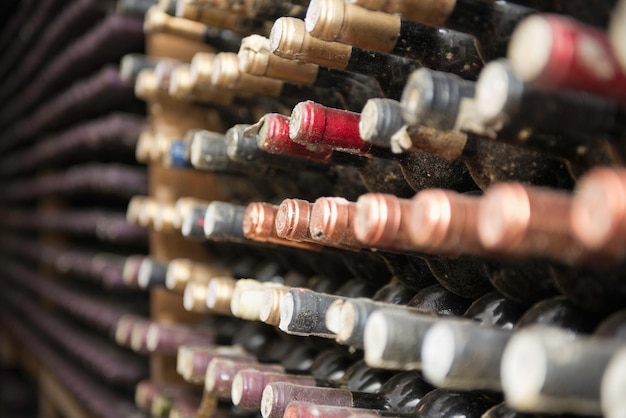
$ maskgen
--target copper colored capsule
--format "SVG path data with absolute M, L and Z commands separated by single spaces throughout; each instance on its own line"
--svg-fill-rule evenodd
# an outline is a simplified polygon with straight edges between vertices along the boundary
M 274 223 L 275 217 L 278 211 L 278 206 L 272 205 L 268 203 L 254 202 L 249 204 L 244 215 L 243 229 L 245 237 L 254 240 L 262 239 L 267 237 L 269 241 L 272 236 L 279 238 L 274 229 Z
M 571 217 L 571 226 L 578 241 L 591 251 L 603 253 L 612 258 L 618 260 L 623 258 L 626 247 L 626 170 L 613 168 L 598 168 L 590 172 L 580 179 L 575 194 Z
M 583 249 L 575 240 L 569 223 L 572 200 L 567 192 L 528 186 L 517 183 L 500 183 L 489 188 L 480 202 L 478 218 L 478 233 L 481 244 L 487 251 L 507 257 L 520 258 L 537 257 L 553 259 L 568 263 L 579 261 L 583 256 Z
M 290 239 L 290 240 L 303 241 L 312 239 L 309 230 L 309 226 L 313 204 L 307 201 L 299 199 L 284 199 L 280 206 L 275 221 L 275 225 L 276 231 L 279 237 Z
M 323 197 L 316 200 L 312 209 L 309 230 L 310 234 L 314 240 L 333 245 L 339 244 L 358 248 L 363 246 L 355 236 L 353 225 L 356 213 L 356 204 L 340 197 Z
M 478 198 L 460 194 L 451 190 L 437 189 L 427 189 L 417 194 L 412 201 L 409 228 L 410 239 L 416 249 L 421 249 L 430 253 L 451 255 L 480 253 L 480 242 L 478 237 L 477 224 L 479 202 Z
M 409 234 L 410 222 L 410 209 L 411 201 L 407 199 L 401 199 L 392 195 L 369 193 L 358 198 L 356 205 L 356 216 L 354 224 L 354 232 L 357 239 L 365 245 L 375 248 L 390 250 L 406 250 L 412 247 Z
M 274 226 L 279 207 L 268 203 L 258 202 L 254 202 L 249 204 L 244 215 L 243 228 L 244 235 L 249 239 L 261 242 L 266 242 L 298 248 L 320 251 L 322 247 L 316 244 L 291 241 L 283 238 L 279 237 Z

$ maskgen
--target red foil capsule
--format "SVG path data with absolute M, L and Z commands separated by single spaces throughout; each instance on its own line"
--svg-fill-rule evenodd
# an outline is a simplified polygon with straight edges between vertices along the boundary
M 311 101 L 306 101 L 297 104 L 293 109 L 289 125 L 289 135 L 293 141 L 312 149 L 330 149 L 358 154 L 368 153 L 372 145 L 361 138 L 359 130 L 360 114 L 344 110 L 329 108 Z
M 570 18 L 546 14 L 532 16 L 526 19 L 516 28 L 508 48 L 508 55 L 511 65 L 518 76 L 526 81 L 549 87 L 568 88 L 585 91 L 626 102 L 626 74 L 620 66 L 615 56 L 609 40 L 604 31 L 585 25 Z
M 328 149 L 317 151 L 312 150 L 291 140 L 289 136 L 289 129 L 290 121 L 288 117 L 280 114 L 266 114 L 262 119 L 260 129 L 258 133 L 258 147 L 265 151 L 274 154 L 279 154 L 316 161 L 324 162 L 328 160 L 332 154 L 332 150 Z

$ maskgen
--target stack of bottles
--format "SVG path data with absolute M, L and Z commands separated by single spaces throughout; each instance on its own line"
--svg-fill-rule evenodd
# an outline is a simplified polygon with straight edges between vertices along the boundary
M 38 340 L 50 339 L 101 378 L 91 387 L 108 406 L 132 384 L 135 405 L 120 400 L 114 412 L 91 407 L 100 416 L 215 417 L 310 418 L 381 417 L 465 417 L 626 416 L 626 167 L 626 0 L 491 0 L 255 0 L 119 0 L 116 11 L 57 56 L 40 77 L 17 94 L 9 83 L 0 86 L 0 97 L 15 97 L 2 116 L 0 175 L 6 180 L 0 217 L 6 293 L 1 293 L 3 323 L 52 367 L 65 359 Z M 127 19 L 144 28 L 146 54 L 128 51 L 130 34 L 105 29 L 110 19 Z M 137 109 L 134 98 L 116 102 L 112 79 L 146 103 L 147 120 L 130 113 L 108 115 L 103 109 Z M 120 59 L 118 71 L 106 69 L 63 90 L 60 86 L 99 65 L 89 54 L 102 58 Z M 72 332 L 68 317 L 91 324 L 88 336 Z M 58 374 L 71 390 L 88 377 Z M 33 298 L 49 300 L 59 317 L 50 316 Z M 24 83 L 30 67 L 25 57 L 23 73 L 12 76 Z M 131 147 L 137 166 L 126 158 Z

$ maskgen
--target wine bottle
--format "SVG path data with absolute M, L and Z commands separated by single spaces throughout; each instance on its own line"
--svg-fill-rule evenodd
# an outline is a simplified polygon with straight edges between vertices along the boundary
M 117 3 L 116 12 L 121 15 L 132 16 L 140 18 L 143 18 L 146 13 L 149 9 L 157 4 L 157 0 L 119 0 Z
M 145 344 L 148 351 L 164 354 L 176 354 L 180 345 L 212 345 L 215 341 L 215 334 L 210 330 L 205 329 L 201 327 L 193 327 L 188 325 L 176 324 L 167 324 L 154 322 L 149 324 L 145 338 Z
M 168 93 L 171 97 L 179 100 L 188 101 L 198 105 L 207 104 L 218 105 L 216 104 L 229 105 L 233 102 L 233 94 L 225 94 L 217 89 L 199 89 L 197 85 L 193 84 L 190 72 L 190 67 L 187 65 L 179 65 L 171 70 L 171 74 L 166 85 Z M 158 79 L 158 72 L 154 72 L 156 73 Z
M 473 180 L 481 189 L 485 190 L 493 183 L 509 181 L 515 181 L 543 186 L 550 186 L 569 189 L 573 182 L 568 166 L 562 162 L 552 157 L 531 149 L 525 149 L 511 145 L 500 138 L 496 141 L 471 134 L 449 131 L 442 131 L 420 125 L 414 125 L 403 128 L 391 138 L 392 146 L 399 150 L 413 152 L 423 152 L 447 159 L 454 159 L 464 162 Z
M 325 314 L 330 304 L 340 297 L 313 292 L 306 289 L 291 289 L 283 298 L 281 302 L 280 313 L 280 321 L 279 328 L 283 331 L 295 335 L 301 335 L 305 336 L 312 335 L 328 338 L 334 338 L 334 333 L 327 329 L 325 322 Z
M 622 290 L 619 284 L 623 279 L 622 264 L 609 269 L 601 264 L 591 265 L 565 266 L 554 264 L 550 266 L 550 272 L 558 289 L 573 303 L 581 308 L 596 312 L 611 312 L 622 307 L 621 301 L 622 295 Z
M 503 402 L 487 410 L 480 418 L 549 418 L 551 415 L 537 414 L 532 414 L 516 411 L 512 409 L 504 402 Z
M 454 75 L 422 69 L 413 73 L 409 79 L 403 93 L 402 105 L 404 118 L 412 125 L 392 136 L 382 137 L 378 135 L 378 142 L 386 143 L 386 147 L 391 147 L 395 152 L 410 151 L 431 153 L 449 159 L 459 159 L 465 162 L 475 182 L 484 189 L 492 182 L 515 180 L 522 182 L 566 188 L 571 187 L 571 179 L 566 167 L 560 162 L 531 150 L 524 150 L 508 145 L 505 138 L 500 138 L 496 141 L 464 132 L 477 122 L 477 107 L 474 97 L 474 83 L 463 80 Z M 382 106 L 379 110 L 372 112 L 377 116 L 382 118 L 395 109 Z M 372 120 L 362 122 L 362 129 L 372 132 L 374 128 L 366 125 L 383 123 Z
M 525 6 L 533 8 L 544 13 L 557 13 L 563 15 L 570 16 L 581 22 L 595 26 L 599 28 L 607 28 L 609 20 L 617 0 L 602 0 L 592 5 L 585 1 L 573 0 L 574 1 L 552 0 L 548 1 L 538 0 L 516 0 L 512 2 Z
M 614 7 L 609 29 L 609 35 L 611 39 L 611 43 L 616 57 L 620 64 L 621 64 L 622 70 L 626 69 L 626 45 L 623 41 L 624 28 L 623 24 L 626 14 L 626 7 L 623 1 L 621 1 Z
M 257 141 L 260 148 L 270 153 L 287 155 L 327 164 L 340 164 L 340 178 L 345 178 L 342 191 L 344 195 L 360 195 L 365 189 L 361 183 L 365 183 L 368 188 L 375 190 L 382 190 L 402 196 L 412 196 L 414 192 L 404 179 L 401 169 L 395 162 L 381 159 L 369 159 L 347 154 L 334 152 L 329 149 L 319 149 L 314 151 L 291 140 L 288 133 L 289 127 L 289 120 L 286 116 L 275 114 L 268 114 L 263 117 L 257 125 L 251 128 L 258 132 Z M 354 167 L 359 175 L 355 178 Z
M 593 331 L 593 335 L 602 338 L 610 338 L 622 341 L 626 338 L 626 313 L 624 310 L 620 310 L 615 312 L 603 319 Z
M 490 292 L 475 300 L 465 312 L 463 316 L 469 319 L 476 321 L 481 324 L 504 329 L 512 329 L 515 324 L 524 312 L 524 307 L 516 303 L 505 297 L 498 292 Z
M 490 124 L 494 125 L 510 123 L 521 128 L 527 128 L 531 126 L 535 129 L 551 132 L 579 133 L 591 136 L 597 135 L 613 138 L 622 136 L 624 131 L 620 122 L 621 110 L 615 102 L 591 95 L 565 91 L 555 92 L 526 84 L 516 77 L 506 61 L 499 60 L 491 63 L 482 71 L 476 86 L 476 97 L 478 109 Z M 563 117 L 573 118 L 572 124 L 563 127 Z M 495 97 L 493 85 L 499 86 L 500 96 Z
M 328 310 L 326 314 L 326 322 L 328 328 L 337 333 L 336 341 L 340 343 L 356 348 L 363 348 L 363 340 L 366 324 L 368 319 L 372 313 L 382 309 L 389 310 L 397 309 L 392 303 L 384 301 L 364 299 L 360 298 L 356 299 L 352 298 L 344 300 L 339 303 L 335 302 Z M 397 308 L 402 311 L 420 312 L 424 312 L 424 308 L 420 311 L 413 305 L 418 305 L 423 301 L 415 296 L 402 304 L 398 304 Z
M 288 405 L 283 416 L 286 418 L 301 418 L 318 416 L 322 416 L 330 418 L 374 418 L 384 416 L 405 416 L 402 414 L 382 411 L 378 411 L 370 409 L 352 408 L 338 406 L 320 405 L 308 402 L 298 401 L 291 401 Z
M 258 372 L 283 373 L 285 371 L 284 367 L 278 365 L 264 364 L 257 364 L 254 360 L 248 361 L 244 359 L 232 359 L 221 356 L 217 356 L 210 360 L 208 364 L 205 368 L 205 376 L 202 376 L 204 382 L 205 390 L 221 399 L 230 399 L 233 379 L 240 371 L 248 369 L 252 363 L 254 370 Z
M 373 52 L 343 44 L 325 41 L 315 38 L 307 33 L 304 22 L 298 19 L 285 17 L 275 21 L 270 34 L 270 48 L 272 52 L 280 57 L 302 61 L 333 69 L 370 75 L 377 79 L 383 92 L 390 98 L 399 98 L 404 82 L 403 76 L 422 66 L 418 62 L 404 58 L 386 54 Z
M 602 375 L 610 359 L 622 346 L 620 342 L 575 336 L 564 330 L 536 327 L 518 331 L 514 334 L 504 351 L 501 368 L 502 383 L 507 403 L 516 409 L 529 412 L 566 413 L 597 415 L 601 414 L 599 393 Z M 581 384 L 575 377 L 585 375 L 585 383 Z M 521 365 L 520 358 L 527 359 Z
M 497 61 L 486 66 L 476 85 L 476 101 L 477 109 L 481 116 L 481 126 L 474 126 L 469 129 L 475 133 L 489 135 L 489 130 L 501 131 L 501 134 L 490 134 L 495 138 L 563 158 L 583 166 L 609 164 L 619 158 L 615 145 L 606 141 L 614 136 L 619 136 L 622 129 L 618 121 L 620 112 L 615 103 L 587 94 L 565 91 L 556 92 L 530 86 L 517 78 L 508 65 L 501 61 Z M 562 121 L 577 114 L 576 121 L 563 127 Z M 498 94 L 494 94 L 493 85 L 499 85 Z M 580 152 L 572 152 L 578 148 Z M 593 121 L 589 120 L 592 114 Z
M 491 288 L 482 262 L 470 256 L 451 258 L 440 257 L 436 254 L 457 256 L 459 252 L 469 254 L 479 249 L 470 212 L 476 211 L 476 205 L 472 198 L 447 191 L 434 189 L 420 192 L 412 201 L 381 194 L 367 194 L 359 198 L 356 205 L 355 234 L 357 239 L 373 248 L 393 250 L 427 252 L 435 255 L 422 257 L 437 280 L 449 290 L 466 297 L 475 297 L 483 294 Z M 440 213 L 442 207 L 451 214 L 453 210 L 465 214 L 444 219 L 430 216 L 431 213 Z M 461 279 L 471 271 L 472 280 Z M 455 220 L 460 224 L 452 224 Z
M 603 416 L 610 418 L 616 418 L 623 414 L 626 408 L 624 401 L 624 389 L 626 386 L 624 383 L 624 372 L 626 361 L 626 351 L 621 349 L 613 355 L 606 368 L 603 375 L 600 388 L 600 399 Z
M 255 202 L 248 205 L 244 214 L 243 225 L 243 232 L 246 238 L 257 241 L 270 243 L 304 249 L 314 251 L 321 251 L 322 247 L 314 243 L 300 242 L 286 239 L 279 237 L 274 226 L 274 221 L 279 207 L 266 203 Z
M 262 398 L 261 411 L 264 418 L 279 417 L 283 415 L 291 399 L 299 399 L 323 405 L 331 405 L 391 411 L 401 413 L 411 413 L 415 411 L 420 398 L 430 389 L 427 385 L 417 383 L 416 375 L 403 375 L 390 386 L 383 385 L 380 392 L 373 394 L 365 392 L 357 392 L 346 389 L 334 388 L 309 387 L 280 382 L 269 383 L 264 389 Z
M 513 333 L 509 330 L 499 329 L 466 322 L 440 320 L 439 322 L 431 326 L 425 334 L 421 343 L 422 370 L 425 378 L 436 386 L 448 389 L 465 390 L 483 390 L 502 391 L 499 366 L 502 354 Z
M 511 34 L 518 23 L 527 16 L 536 12 L 536 10 L 508 2 L 494 1 L 465 0 L 461 1 L 448 1 L 442 4 L 432 1 L 417 2 L 410 0 L 405 0 L 382 6 L 369 6 L 372 2 L 368 0 L 358 0 L 359 5 L 377 10 L 383 10 L 389 13 L 401 13 L 404 18 L 432 26 L 441 26 L 473 35 L 477 41 L 477 49 L 484 62 L 490 61 L 496 58 L 505 56 Z
M 231 398 L 234 405 L 247 410 L 257 410 L 261 407 L 262 394 L 266 384 L 272 381 L 284 381 L 309 385 L 332 385 L 334 381 L 339 381 L 345 374 L 347 369 L 353 366 L 355 356 L 344 350 L 335 349 L 326 349 L 319 353 L 306 371 L 312 376 L 302 375 L 294 375 L 260 372 L 253 367 L 240 371 L 235 376 L 232 383 Z
M 274 78 L 294 83 L 326 88 L 333 88 L 339 91 L 349 110 L 357 110 L 361 109 L 369 97 L 381 97 L 383 94 L 378 84 L 372 77 L 325 68 L 315 64 L 288 59 L 272 54 L 269 39 L 256 35 L 252 35 L 242 40 L 238 56 L 241 71 L 253 75 Z
M 220 89 L 234 90 L 240 93 L 255 94 L 272 97 L 289 98 L 312 97 L 330 105 L 335 105 L 342 106 L 343 102 L 336 92 L 329 89 L 319 88 L 309 86 L 287 83 L 273 78 L 255 76 L 242 72 L 239 68 L 239 62 L 237 54 L 223 52 L 216 55 L 211 76 L 211 85 Z
M 178 348 L 176 362 L 176 371 L 187 381 L 191 383 L 203 383 L 207 372 L 207 366 L 215 359 L 228 359 L 241 361 L 245 361 L 251 363 L 255 361 L 255 357 L 245 352 L 241 348 L 230 346 L 204 346 L 182 345 Z
M 408 370 L 421 368 L 422 360 L 420 350 L 415 348 L 420 346 L 424 336 L 429 328 L 439 320 L 433 315 L 462 315 L 469 305 L 468 301 L 446 291 L 439 285 L 434 285 L 418 293 L 408 304 L 412 309 L 407 309 L 400 306 L 389 309 L 374 310 L 367 319 L 363 336 L 363 340 L 365 351 L 365 360 L 371 367 L 377 367 Z M 407 350 L 407 342 L 411 343 L 411 349 Z
M 415 413 L 424 418 L 435 418 L 445 416 L 462 416 L 468 418 L 477 418 L 482 417 L 484 412 L 493 406 L 495 402 L 491 398 L 480 392 L 456 392 L 443 389 L 436 389 L 425 395 L 416 409 Z
M 558 296 L 538 302 L 532 306 L 520 317 L 515 326 L 516 329 L 534 325 L 553 327 L 557 327 L 572 333 L 589 334 L 596 328 L 601 319 L 598 313 L 591 312 L 578 307 L 573 304 L 563 296 Z
M 226 2 L 213 0 L 204 2 L 204 7 L 211 7 L 216 9 L 230 12 L 248 18 L 258 20 L 264 20 L 273 21 L 282 16 L 304 17 L 305 8 L 293 1 L 285 2 L 279 2 L 271 0 L 263 0 L 252 3 L 242 1 Z
M 623 213 L 621 197 L 624 193 L 626 182 L 625 171 L 615 168 L 599 168 L 589 172 L 579 181 L 573 199 L 573 205 L 571 215 L 571 227 L 577 240 L 588 249 L 594 251 L 599 251 L 616 260 L 622 260 L 625 246 L 621 238 L 625 223 Z
M 369 11 L 353 4 L 332 0 L 319 0 L 312 3 L 307 10 L 305 21 L 307 31 L 316 38 L 328 41 L 336 41 L 364 49 L 397 55 L 416 60 L 426 67 L 459 74 L 468 79 L 474 79 L 482 66 L 482 62 L 477 52 L 472 37 L 458 32 L 440 29 L 403 19 L 398 15 Z
M 227 130 L 224 136 L 226 145 L 226 151 L 229 159 L 234 162 L 241 164 L 245 164 L 260 163 L 261 164 L 293 171 L 294 176 L 298 171 L 307 170 L 324 173 L 329 169 L 326 166 L 305 160 L 301 158 L 293 158 L 276 154 L 269 153 L 259 148 L 257 141 L 257 133 L 250 129 L 250 125 L 238 124 Z
M 327 107 L 308 101 L 299 103 L 293 110 L 289 126 L 289 135 L 292 140 L 313 149 L 323 150 L 325 148 L 361 155 L 371 155 L 384 158 L 398 159 L 386 150 L 374 147 L 362 139 L 359 132 L 360 115 L 355 113 Z M 459 162 L 446 160 L 437 156 L 425 154 L 410 154 L 403 157 L 400 161 L 403 175 L 411 187 L 417 192 L 423 188 L 444 187 L 463 191 L 472 189 L 475 185 L 468 175 L 465 167 Z
M 137 284 L 139 288 L 146 289 L 156 287 L 164 287 L 166 283 L 167 265 L 154 259 L 146 256 L 142 261 L 139 268 L 137 276 Z
M 120 66 L 119 71 L 121 79 L 129 83 L 134 83 L 139 73 L 144 69 L 150 69 L 154 70 L 159 61 L 159 60 L 149 56 L 137 53 L 131 53 L 123 56 L 120 62 Z
M 575 241 L 569 222 L 572 204 L 570 196 L 564 192 L 514 183 L 501 183 L 491 187 L 481 200 L 478 217 L 478 233 L 482 247 L 494 254 L 499 254 L 520 259 L 531 257 L 549 258 L 567 264 L 583 261 L 598 261 L 605 257 L 600 252 L 588 251 Z M 521 207 L 525 207 L 526 214 L 523 219 L 519 217 L 513 222 L 505 220 L 513 210 L 518 214 Z M 554 215 L 551 220 L 547 221 L 548 215 Z M 541 208 L 550 208 L 549 213 Z M 513 242 L 513 233 L 517 238 Z M 524 229 L 523 233 L 513 231 L 520 231 Z
M 146 14 L 144 22 L 144 30 L 148 33 L 165 33 L 175 35 L 187 39 L 210 45 L 218 50 L 228 52 L 233 52 L 237 51 L 242 36 L 230 30 L 212 27 L 196 21 L 178 17 L 171 16 L 156 7 L 151 7 Z
M 245 35 L 252 33 L 263 33 L 263 22 L 239 16 L 229 11 L 216 9 L 215 7 L 205 7 L 201 4 L 181 0 L 177 2 L 176 11 L 176 16 L 187 19 L 200 22 L 213 27 L 230 30 Z
M 524 306 L 529 306 L 541 300 L 552 297 L 558 294 L 549 262 L 539 261 L 534 261 L 514 262 L 511 260 L 500 262 L 487 260 L 484 264 L 491 284 L 503 295 L 515 302 Z
M 509 62 L 516 75 L 526 82 L 551 88 L 571 89 L 585 91 L 622 102 L 626 101 L 626 75 L 618 63 L 608 38 L 604 31 L 585 25 L 570 18 L 556 15 L 534 15 L 524 20 L 516 29 L 511 39 L 508 50 Z M 542 40 L 533 44 L 544 49 L 528 48 L 530 39 Z

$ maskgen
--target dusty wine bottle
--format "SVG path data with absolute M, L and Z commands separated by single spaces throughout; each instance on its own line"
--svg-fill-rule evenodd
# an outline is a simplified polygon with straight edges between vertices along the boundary
M 378 80 L 381 88 L 388 97 L 398 99 L 404 84 L 404 79 L 401 75 L 406 75 L 421 66 L 418 62 L 391 55 L 369 51 L 343 44 L 325 41 L 315 38 L 307 33 L 304 22 L 294 18 L 281 18 L 275 21 L 270 36 L 270 48 L 273 53 L 281 57 L 312 63 L 325 67 L 373 76 Z
M 568 17 L 553 15 L 534 15 L 524 20 L 515 30 L 508 48 L 509 61 L 516 75 L 527 82 L 552 88 L 571 89 L 585 91 L 623 102 L 626 100 L 626 75 L 618 63 L 608 38 L 604 31 L 583 24 Z M 533 44 L 537 48 L 528 48 Z
M 622 260 L 626 243 L 621 239 L 626 223 L 626 219 L 623 215 L 626 189 L 626 171 L 615 168 L 599 168 L 591 171 L 582 178 L 578 183 L 574 197 L 571 215 L 571 227 L 577 240 L 588 249 L 601 252 L 616 260 Z
M 575 336 L 567 331 L 556 329 L 533 327 L 515 333 L 504 351 L 501 368 L 502 384 L 507 402 L 516 409 L 531 412 L 591 414 L 601 414 L 600 401 L 600 387 L 602 375 L 609 361 L 622 345 L 620 342 Z M 586 376 L 583 384 L 577 377 L 582 375 Z M 520 358 L 526 359 L 520 364 Z
M 230 30 L 211 27 L 199 22 L 179 17 L 170 16 L 157 8 L 152 8 L 146 13 L 144 24 L 144 30 L 147 32 L 161 32 L 175 35 L 187 39 L 210 45 L 220 51 L 233 52 L 237 51 L 242 36 Z
M 509 330 L 505 330 L 482 326 L 477 324 L 442 320 L 428 329 L 423 338 L 421 346 L 422 369 L 425 378 L 436 386 L 450 389 L 463 390 L 486 390 L 501 391 L 500 372 L 499 368 L 502 354 L 513 333 Z
M 470 0 L 440 2 L 436 0 L 421 1 L 403 0 L 383 5 L 367 0 L 357 0 L 357 3 L 371 9 L 378 10 L 383 10 L 389 13 L 401 13 L 404 18 L 433 26 L 441 26 L 473 35 L 477 40 L 478 51 L 484 62 L 490 61 L 496 58 L 505 56 L 507 47 L 512 33 L 517 24 L 527 16 L 536 12 L 536 10 L 509 2 Z
M 621 349 L 613 355 L 606 368 L 603 375 L 600 389 L 600 393 L 602 413 L 608 418 L 617 418 L 623 415 L 626 410 L 625 394 L 626 382 L 624 382 L 624 371 L 626 367 L 626 350 Z
M 458 32 L 440 29 L 403 19 L 398 15 L 369 11 L 358 6 L 339 0 L 315 0 L 310 3 L 305 20 L 306 29 L 314 37 L 328 41 L 337 41 L 367 50 L 393 54 L 417 60 L 426 67 L 458 74 L 473 80 L 482 66 L 482 62 L 476 50 L 472 37 Z
M 238 55 L 240 68 L 243 72 L 258 76 L 264 76 L 294 83 L 326 88 L 330 87 L 334 88 L 340 92 L 348 108 L 355 111 L 361 109 L 368 97 L 374 97 L 383 96 L 379 85 L 372 77 L 325 68 L 313 63 L 309 63 L 280 57 L 272 53 L 269 39 L 255 34 L 242 40 Z

